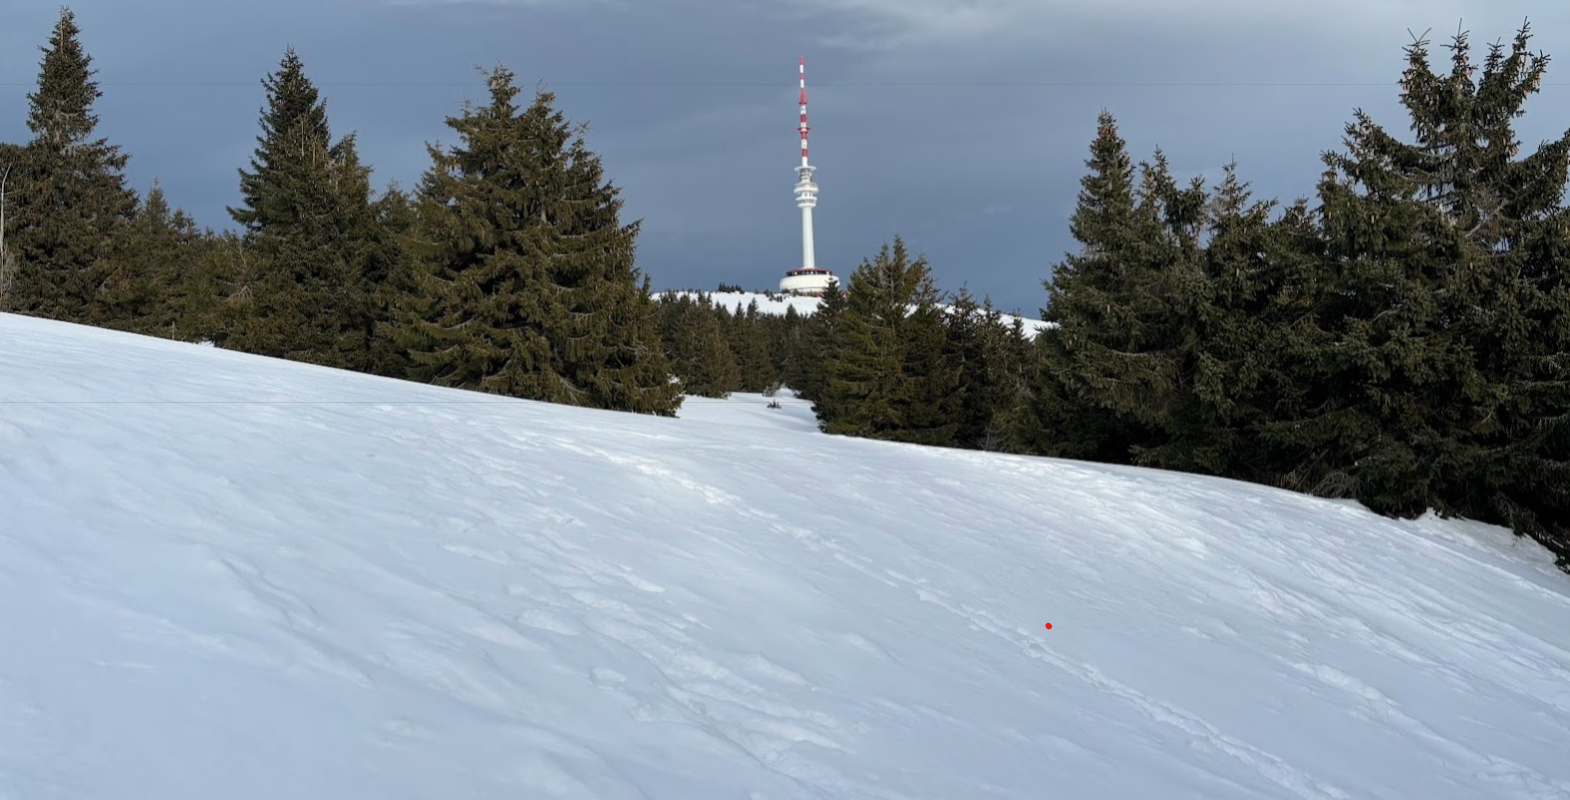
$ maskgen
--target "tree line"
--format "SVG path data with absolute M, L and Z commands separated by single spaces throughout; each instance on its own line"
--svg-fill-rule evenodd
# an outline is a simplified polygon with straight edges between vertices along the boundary
M 1542 81 L 1549 57 L 1529 50 L 1530 28 L 1524 24 L 1509 45 L 1494 43 L 1477 65 L 1464 32 L 1449 42 L 1449 70 L 1435 70 L 1424 39 L 1409 45 L 1399 87 L 1413 137 L 1405 142 L 1359 109 L 1346 127 L 1342 149 L 1325 153 L 1315 196 L 1284 206 L 1254 198 L 1231 166 L 1217 187 L 1175 183 L 1161 154 L 1135 168 L 1110 116 L 1102 116 L 1072 228 L 1083 249 L 1060 264 L 1048 284 L 1047 318 L 1061 327 L 1042 341 L 1042 357 L 1031 400 L 1035 451 L 1219 475 L 1331 497 L 1352 498 L 1381 514 L 1410 518 L 1428 511 L 1502 524 L 1542 542 L 1570 567 L 1570 211 L 1563 205 L 1570 160 L 1570 131 L 1523 156 L 1514 125 Z
M 292 47 L 264 82 L 266 96 L 254 156 L 239 173 L 240 203 L 229 210 L 235 230 L 201 229 L 155 185 L 142 197 L 126 184 L 127 153 L 98 134 L 94 104 L 101 96 L 74 14 L 64 8 L 42 54 L 37 89 L 28 94 L 30 142 L 0 145 L 0 170 L 7 170 L 5 266 L 0 310 L 178 339 L 343 369 L 566 404 L 662 415 L 674 415 L 682 398 L 660 345 L 657 310 L 648 279 L 633 263 L 638 224 L 620 220 L 622 199 L 584 140 L 584 126 L 567 121 L 549 91 L 539 89 L 525 106 L 511 71 L 499 66 L 485 73 L 489 99 L 445 120 L 456 143 L 426 146 L 430 163 L 415 190 L 374 192 L 353 136 L 333 137 L 325 104 Z

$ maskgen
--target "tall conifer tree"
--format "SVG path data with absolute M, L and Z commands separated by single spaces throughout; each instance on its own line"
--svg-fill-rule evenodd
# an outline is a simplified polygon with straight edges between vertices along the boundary
M 388 276 L 392 255 L 372 204 L 368 167 L 360 162 L 353 135 L 332 141 L 325 104 L 304 72 L 304 64 L 292 47 L 287 49 L 278 70 L 264 78 L 267 101 L 259 119 L 261 129 L 249 171 L 240 170 L 242 204 L 229 210 L 234 220 L 242 225 L 251 250 L 245 301 L 230 306 L 235 311 L 225 345 L 261 354 L 365 371 L 377 371 L 373 349 L 380 283 Z
M 892 245 L 884 245 L 874 260 L 864 261 L 851 278 L 828 367 L 827 399 L 833 415 L 819 418 L 825 432 L 934 445 L 953 445 L 959 424 L 959 368 L 945 351 L 944 313 L 925 258 L 911 258 L 902 239 L 896 238 Z
M 1312 407 L 1308 396 L 1319 389 L 1310 371 L 1313 361 L 1304 357 L 1327 340 L 1312 322 L 1310 308 L 1332 286 L 1320 255 L 1320 235 L 1305 201 L 1297 201 L 1273 222 L 1274 201 L 1254 201 L 1249 185 L 1238 177 L 1236 164 L 1226 165 L 1223 180 L 1213 190 L 1207 214 L 1208 239 L 1203 260 L 1208 291 L 1193 323 L 1199 332 L 1198 351 L 1183 379 L 1188 388 L 1186 412 L 1159 454 L 1161 465 L 1281 485 L 1296 482 L 1304 467 L 1302 449 L 1274 446 L 1282 433 L 1291 437 L 1291 428 L 1272 429 L 1272 419 L 1294 415 L 1284 410 Z
M 1128 462 L 1135 447 L 1153 439 L 1151 425 L 1124 412 L 1127 402 L 1137 401 L 1143 388 L 1151 388 L 1151 375 L 1140 376 L 1140 386 L 1104 371 L 1121 369 L 1130 362 L 1123 355 L 1144 348 L 1147 336 L 1141 313 L 1152 301 L 1134 296 L 1150 284 L 1151 249 L 1161 247 L 1165 239 L 1147 182 L 1146 204 L 1142 207 L 1135 183 L 1136 171 L 1111 113 L 1103 111 L 1100 117 L 1070 230 L 1082 247 L 1059 263 L 1045 284 L 1049 300 L 1042 317 L 1058 327 L 1040 340 L 1039 373 L 1033 385 L 1033 412 L 1024 435 L 1038 451 L 1051 455 L 1114 462 Z
M 1023 417 L 1027 414 L 1027 401 L 1033 364 L 1031 337 L 1026 333 L 1023 319 L 1016 314 L 1009 323 L 1003 323 L 1003 315 L 994 307 L 990 298 L 986 298 L 981 309 L 985 324 L 984 357 L 989 373 L 988 384 L 992 389 L 995 405 L 984 437 L 979 446 L 982 450 L 1018 453 L 1029 452 L 1028 448 L 1018 435 Z
M 737 391 L 755 393 L 764 391 L 776 378 L 769 351 L 761 314 L 754 298 L 745 308 L 736 308 L 734 314 L 728 314 L 728 329 L 725 334 L 731 348 L 738 368 L 739 381 Z
M 721 309 L 716 307 L 706 292 L 695 300 L 688 296 L 668 297 L 661 301 L 661 310 L 664 320 L 662 337 L 673 371 L 681 380 L 684 394 L 710 398 L 725 398 L 741 385 L 741 376 L 736 360 L 720 322 Z
M 193 340 L 197 335 L 188 318 L 201 313 L 201 307 L 208 301 L 200 272 L 207 238 L 185 211 L 171 208 L 161 187 L 155 182 L 143 199 L 130 223 L 118 231 L 106 256 L 95 266 L 95 297 L 86 323 L 181 340 Z
M 829 286 L 821 298 L 816 310 L 801 323 L 801 330 L 786 364 L 784 379 L 803 398 L 813 401 L 815 413 L 820 421 L 832 420 L 836 413 L 828 386 L 828 365 L 834 358 L 845 307 L 845 291 L 836 281 Z
M 89 56 L 82 47 L 74 13 L 63 7 L 42 56 L 37 88 L 29 94 L 28 126 L 33 135 L 11 172 L 7 194 L 8 247 L 13 249 L 18 266 L 9 304 L 13 310 L 69 321 L 88 320 L 95 293 L 93 270 L 117 228 L 128 221 L 136 209 L 136 194 L 126 186 L 123 171 L 129 159 L 119 147 L 96 135 L 98 119 L 93 106 L 101 96 Z
M 1018 450 L 1013 433 L 1023 397 L 1027 346 L 1022 324 L 1017 327 L 1006 326 L 989 296 L 979 305 L 965 287 L 954 295 L 945 320 L 947 353 L 959 370 L 958 428 L 955 437 L 958 446 L 993 451 Z
M 1347 151 L 1326 156 L 1330 170 L 1320 189 L 1328 241 L 1347 286 L 1325 321 L 1339 333 L 1336 412 L 1368 433 L 1365 451 L 1342 454 L 1355 496 L 1385 513 L 1413 515 L 1430 508 L 1507 524 L 1570 556 L 1570 362 L 1570 296 L 1564 266 L 1570 253 L 1570 216 L 1563 204 L 1570 158 L 1570 132 L 1523 157 L 1513 127 L 1527 99 L 1539 89 L 1549 58 L 1529 51 L 1530 30 L 1523 25 L 1510 46 L 1492 45 L 1479 75 L 1464 32 L 1453 39 L 1448 72 L 1431 69 L 1425 40 L 1411 44 L 1401 86 L 1415 141 L 1401 142 L 1360 111 L 1347 129 Z
M 303 61 L 291 45 L 286 50 L 277 70 L 262 79 L 267 101 L 261 112 L 257 146 L 250 161 L 250 171 L 240 170 L 241 206 L 228 208 L 231 217 L 249 233 L 256 234 L 271 227 L 297 225 L 306 211 L 297 203 L 298 183 L 303 172 L 308 177 L 313 168 L 320 168 L 331 147 L 331 136 L 325 105 L 314 85 L 305 74 Z
M 554 106 L 554 94 L 540 89 L 529 107 L 519 110 L 511 71 L 499 67 L 487 74 L 491 101 L 447 120 L 461 141 L 451 148 L 428 147 L 433 163 L 419 188 L 423 271 L 419 288 L 408 301 L 403 336 L 418 375 L 438 383 L 560 403 L 664 415 L 673 415 L 681 400 L 660 344 L 654 300 L 633 259 L 638 223 L 621 224 L 619 190 L 606 181 L 599 158 L 587 149 L 580 132 Z
M 418 216 L 414 198 L 394 182 L 371 205 L 378 235 L 368 256 L 362 279 L 367 287 L 362 299 L 366 307 L 364 318 L 367 328 L 364 335 L 369 343 L 367 371 L 388 377 L 409 378 L 411 367 L 408 354 L 396 339 L 400 300 L 416 289 L 418 268 L 411 253 L 418 234 Z
M 955 439 L 962 447 L 979 448 L 985 441 L 990 429 L 996 404 L 996 376 L 988 362 L 991 353 L 987 344 L 987 321 L 979 305 L 965 286 L 954 295 L 945 319 L 946 337 L 945 348 L 959 372 L 958 402 L 959 416 Z
M 787 305 L 783 315 L 765 315 L 767 343 L 775 382 L 788 382 L 787 375 L 791 355 L 795 352 L 805 318 L 796 310 L 795 305 Z

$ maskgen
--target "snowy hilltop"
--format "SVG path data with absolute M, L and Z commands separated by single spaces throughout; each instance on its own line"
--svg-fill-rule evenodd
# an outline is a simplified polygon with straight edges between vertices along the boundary
M 793 306 L 798 314 L 807 315 L 814 312 L 821 301 L 816 297 L 741 291 L 720 292 L 704 292 L 716 306 L 724 308 L 732 313 L 746 311 L 750 304 L 756 301 L 760 314 L 783 315 Z M 1041 320 L 1021 317 L 1026 335 L 1033 336 L 1056 325 Z M 681 290 L 656 295 L 688 296 L 696 298 L 701 292 L 690 290 Z M 1012 325 L 1015 316 L 1003 313 L 1002 322 L 1006 325 Z
M 801 402 L 771 410 L 759 396 L 687 400 L 676 419 L 576 409 L 437 388 L 95 329 L 0 314 L 0 798 L 341 799 L 517 798 L 834 800 L 1528 798 L 1570 797 L 1569 583 L 1539 546 L 1500 529 L 1457 522 L 1387 520 L 1357 507 L 1230 481 L 1084 463 L 927 448 L 821 435 Z

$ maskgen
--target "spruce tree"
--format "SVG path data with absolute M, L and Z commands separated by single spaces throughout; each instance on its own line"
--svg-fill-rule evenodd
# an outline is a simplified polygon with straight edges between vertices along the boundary
M 1443 512 L 1506 524 L 1555 550 L 1561 566 L 1570 569 L 1570 361 L 1570 212 L 1563 205 L 1570 169 L 1570 130 L 1522 158 L 1512 121 L 1523 115 L 1526 100 L 1540 89 L 1549 57 L 1529 52 L 1530 28 L 1523 24 L 1507 53 L 1500 42 L 1491 46 L 1481 76 L 1475 79 L 1464 36 L 1452 43 L 1452 75 L 1437 81 L 1427 71 L 1419 49 L 1413 48 L 1404 103 L 1413 117 L 1418 146 L 1424 153 L 1424 199 L 1441 210 L 1448 231 L 1460 235 L 1458 262 L 1446 308 L 1449 323 L 1462 333 L 1465 351 L 1478 382 L 1460 386 L 1454 393 L 1465 398 L 1466 411 L 1445 449 L 1450 456 L 1436 506 Z
M 1239 178 L 1236 163 L 1226 165 L 1222 182 L 1214 188 L 1206 213 L 1207 243 L 1202 259 L 1208 290 L 1192 321 L 1200 336 L 1195 357 L 1188 362 L 1182 380 L 1188 388 L 1184 411 L 1158 455 L 1161 466 L 1273 483 L 1284 462 L 1272 459 L 1265 428 L 1271 415 L 1278 413 L 1302 393 L 1296 381 L 1309 379 L 1290 370 L 1296 356 L 1304 294 L 1317 286 L 1308 280 L 1323 261 L 1317 257 L 1303 258 L 1294 248 L 1294 234 L 1303 234 L 1305 242 L 1317 242 L 1317 228 L 1297 224 L 1309 221 L 1305 202 L 1299 201 L 1275 224 L 1269 219 L 1277 203 L 1253 200 L 1249 185 Z M 1286 469 L 1295 469 L 1298 451 L 1286 456 Z
M 1570 295 L 1565 286 L 1563 266 L 1570 251 L 1570 215 L 1563 206 L 1570 155 L 1570 132 L 1523 157 L 1513 127 L 1546 71 L 1548 56 L 1529 52 L 1530 29 L 1523 25 L 1508 50 L 1501 43 L 1491 46 L 1479 76 L 1464 32 L 1452 40 L 1449 72 L 1435 72 L 1422 39 L 1407 47 L 1408 65 L 1400 85 L 1415 141 L 1401 142 L 1360 111 L 1347 129 L 1347 152 L 1329 154 L 1321 193 L 1328 244 L 1347 285 L 1345 295 L 1327 309 L 1325 324 L 1338 334 L 1336 413 L 1366 431 L 1363 447 L 1340 455 L 1354 495 L 1377 511 L 1410 516 L 1431 508 L 1509 525 L 1555 549 L 1564 561 L 1570 550 L 1570 413 L 1570 366 L 1562 357 L 1570 346 Z
M 776 380 L 760 314 L 755 298 L 744 310 L 738 307 L 734 314 L 728 314 L 725 334 L 731 348 L 738 368 L 739 380 L 738 391 L 750 393 L 761 393 Z
M 1029 380 L 1033 372 L 1033 350 L 1031 338 L 1026 332 L 1023 319 L 1016 314 L 1007 325 L 1002 321 L 1003 315 L 993 306 L 990 298 L 985 298 L 981 312 L 985 322 L 984 358 L 990 374 L 987 382 L 992 388 L 995 405 L 983 439 L 979 445 L 982 450 L 1025 454 L 1030 451 L 1018 434 L 1023 420 L 1028 412 Z
M 700 292 L 695 301 L 692 296 L 669 293 L 659 301 L 659 335 L 672 371 L 680 378 L 682 393 L 701 397 L 728 397 L 741 382 L 741 376 L 719 321 L 724 310 L 716 307 L 707 292 Z
M 659 327 L 663 349 L 673 366 L 673 370 L 680 374 L 674 367 L 679 361 L 677 354 L 685 345 L 687 338 L 683 327 L 686 322 L 687 308 L 695 303 L 692 297 L 683 293 L 668 291 L 659 295 L 660 322 Z M 700 293 L 700 298 L 707 297 L 705 293 Z
M 185 324 L 196 332 L 199 341 L 207 341 L 220 348 L 236 349 L 229 341 L 235 322 L 253 316 L 253 306 L 256 295 L 254 288 L 277 271 L 247 243 L 243 233 L 227 230 L 208 235 L 200 265 L 196 272 L 200 296 L 203 300 L 196 308 L 187 310 Z
M 189 341 L 196 333 L 188 329 L 187 320 L 206 300 L 199 272 L 207 239 L 185 211 L 171 208 L 161 187 L 155 182 L 139 205 L 131 221 L 116 233 L 106 255 L 94 267 L 95 298 L 86 322 L 95 325 Z
M 712 398 L 722 398 L 739 389 L 742 383 L 741 373 L 720 321 L 722 310 L 716 307 L 707 295 L 702 295 L 696 303 L 685 297 L 673 307 L 676 316 L 674 346 L 669 355 L 675 374 L 682 379 L 683 390 L 686 394 Z
M 402 336 L 418 376 L 436 383 L 559 403 L 673 416 L 681 400 L 659 340 L 657 309 L 647 282 L 633 263 L 637 223 L 621 224 L 619 189 L 606 181 L 599 158 L 588 150 L 579 127 L 571 125 L 554 105 L 554 94 L 540 89 L 528 109 L 518 109 L 512 72 L 500 66 L 487 74 L 491 101 L 447 120 L 461 142 L 449 149 L 427 146 L 433 162 L 419 189 L 421 270 L 416 291 L 406 300 Z
M 961 414 L 970 428 L 968 439 L 962 439 L 961 445 L 989 451 L 1024 452 L 1024 447 L 1015 435 L 1023 412 L 1027 386 L 1030 342 L 1021 319 L 1016 316 L 1010 323 L 1004 323 L 1002 314 L 994 305 L 989 296 L 972 312 L 974 333 L 979 346 L 963 371 L 969 370 L 972 375 L 963 403 L 969 404 L 970 410 Z M 954 306 L 956 313 L 962 305 L 957 298 Z
M 123 172 L 129 157 L 96 133 L 98 118 L 92 107 L 102 95 L 72 11 L 63 7 L 42 56 L 37 88 L 29 94 L 28 126 L 33 135 L 10 172 L 7 196 L 7 247 L 12 249 L 17 266 L 10 299 L 11 310 L 75 322 L 87 321 L 93 314 L 95 264 L 105 253 L 117 228 L 129 221 L 136 207 L 136 195 L 126 186 Z
M 1321 460 L 1325 474 L 1313 477 L 1311 490 L 1320 495 L 1354 497 L 1378 513 L 1413 517 L 1430 507 L 1440 472 L 1445 431 L 1454 425 L 1450 373 L 1465 366 L 1457 331 L 1446 329 L 1440 298 L 1447 285 L 1448 260 L 1427 242 L 1441 232 L 1437 215 L 1417 199 L 1418 185 L 1390 168 L 1388 146 L 1396 144 L 1359 111 L 1358 121 L 1347 127 L 1346 152 L 1325 155 L 1330 168 L 1320 183 L 1321 217 L 1330 262 L 1337 274 L 1336 293 L 1321 298 L 1316 316 L 1330 343 L 1316 355 L 1325 398 L 1304 419 L 1295 420 L 1296 444 L 1306 452 L 1328 454 Z
M 958 427 L 959 370 L 945 350 L 944 313 L 925 258 L 911 259 L 902 239 L 896 238 L 891 246 L 886 243 L 873 261 L 864 260 L 852 276 L 828 365 L 827 399 L 831 414 L 819 416 L 823 430 L 829 433 L 934 445 L 953 445 Z
M 796 350 L 804 319 L 793 305 L 787 305 L 784 315 L 771 315 L 764 317 L 766 338 L 772 371 L 775 383 L 788 383 L 787 377 L 791 355 Z
M 1163 463 L 1163 450 L 1187 414 L 1183 378 L 1193 360 L 1198 338 L 1194 324 L 1206 290 L 1200 259 L 1206 193 L 1201 183 L 1177 187 L 1161 153 L 1140 168 L 1140 185 L 1134 186 L 1135 171 L 1111 114 L 1102 112 L 1071 229 L 1082 250 L 1065 258 L 1046 283 L 1050 298 L 1043 317 L 1059 326 L 1042 340 L 1041 372 L 1034 387 L 1033 445 L 1047 454 L 1116 462 Z
M 256 234 L 275 226 L 289 227 L 300 223 L 303 215 L 316 209 L 301 208 L 297 199 L 298 183 L 322 165 L 323 158 L 331 148 L 331 136 L 325 105 L 314 85 L 305 74 L 303 61 L 291 45 L 286 50 L 277 71 L 264 76 L 262 83 L 266 94 L 266 105 L 262 108 L 257 146 L 250 161 L 251 171 L 239 170 L 241 205 L 227 209 L 230 215 L 247 233 Z
M 364 335 L 368 345 L 366 371 L 387 377 L 406 378 L 410 376 L 410 359 L 395 338 L 400 298 L 415 290 L 416 272 L 412 251 L 418 220 L 414 198 L 395 183 L 380 195 L 372 205 L 373 225 L 377 233 L 368 252 L 361 278 L 366 288 L 361 298 L 364 305 L 361 319 L 366 328 Z
M 232 307 L 245 313 L 231 321 L 225 345 L 260 354 L 364 371 L 378 371 L 372 340 L 383 304 L 378 301 L 381 283 L 388 277 L 390 252 L 372 203 L 368 168 L 359 161 L 354 135 L 333 142 L 325 106 L 294 49 L 288 48 L 277 71 L 263 78 L 267 102 L 260 116 L 261 130 L 249 172 L 240 170 L 242 205 L 228 209 L 233 219 L 243 227 L 247 244 L 254 250 L 253 275 L 245 302 Z
M 789 358 L 785 378 L 802 398 L 813 401 L 815 413 L 820 422 L 826 422 L 834 418 L 837 412 L 829 388 L 828 366 L 835 358 L 845 306 L 845 291 L 836 280 L 825 290 L 815 310 L 802 325 L 802 331 Z
M 945 320 L 947 353 L 959 371 L 958 403 L 959 417 L 955 438 L 960 447 L 981 448 L 987 440 L 998 403 L 997 395 L 999 387 L 994 381 L 998 377 L 989 361 L 992 351 L 988 344 L 987 320 L 980 307 L 966 287 L 962 287 L 952 299 Z
M 1111 326 L 1116 297 L 1117 260 L 1121 249 L 1131 237 L 1135 210 L 1135 168 L 1110 112 L 1102 111 L 1086 164 L 1090 172 L 1081 179 L 1078 205 L 1070 220 L 1070 231 L 1082 248 L 1056 265 L 1045 284 L 1049 300 L 1040 315 L 1056 327 L 1036 339 L 1035 374 L 1031 387 L 1030 414 L 1023 419 L 1019 434 L 1034 451 L 1047 455 L 1105 461 L 1125 461 L 1136 433 L 1127 422 L 1093 403 L 1072 379 L 1067 366 L 1098 328 Z

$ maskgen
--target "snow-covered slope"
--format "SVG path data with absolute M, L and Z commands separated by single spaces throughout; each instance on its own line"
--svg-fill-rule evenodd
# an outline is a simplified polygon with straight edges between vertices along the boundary
M 1453 523 L 1384 521 L 1353 507 L 1214 479 L 834 438 L 815 432 L 806 408 L 767 409 L 759 397 L 692 403 L 677 420 L 578 410 L 449 391 L 59 324 L 0 315 L 0 798 L 258 798 L 946 799 L 1015 798 L 1565 798 L 1570 791 L 1570 583 L 1538 548 L 1496 529 Z
M 807 315 L 813 313 L 821 301 L 817 298 L 752 292 L 709 292 L 709 296 L 714 303 L 733 312 L 746 310 L 751 302 L 757 302 L 761 314 L 784 315 L 789 307 L 794 307 L 798 314 Z M 1053 328 L 1055 324 L 1036 319 L 1022 318 L 1024 330 L 1028 336 L 1034 336 L 1041 331 Z M 668 294 L 679 296 L 699 296 L 697 291 L 675 291 Z M 1013 325 L 1014 316 L 1005 314 L 1002 319 L 1005 324 Z
M 815 311 L 820 302 L 817 297 L 799 296 L 753 292 L 705 292 L 716 305 L 726 308 L 732 312 L 745 311 L 750 303 L 757 302 L 761 314 L 784 315 L 789 307 L 794 307 L 798 314 L 809 315 Z M 696 297 L 701 293 L 696 291 L 673 291 L 665 294 L 680 296 Z

